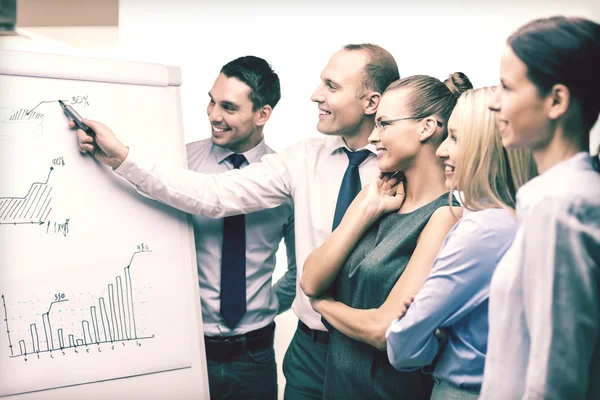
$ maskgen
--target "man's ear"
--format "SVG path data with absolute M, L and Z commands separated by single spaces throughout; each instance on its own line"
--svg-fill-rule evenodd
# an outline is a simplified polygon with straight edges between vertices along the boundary
M 555 84 L 548 95 L 548 117 L 553 120 L 555 120 L 559 118 L 565 114 L 571 102 L 570 93 L 569 89 L 565 85 L 561 84 Z
M 424 142 L 434 135 L 433 134 L 436 132 L 437 126 L 437 120 L 432 117 L 428 117 L 421 121 L 420 127 L 421 131 L 419 133 L 419 138 L 420 142 Z
M 381 94 L 377 92 L 369 92 L 365 97 L 366 102 L 365 104 L 364 111 L 365 115 L 375 115 L 379 106 L 381 98 Z
M 267 104 L 267 105 L 262 106 L 259 110 L 256 111 L 254 119 L 254 124 L 257 126 L 264 126 L 265 124 L 269 119 L 271 115 L 273 110 L 271 106 Z

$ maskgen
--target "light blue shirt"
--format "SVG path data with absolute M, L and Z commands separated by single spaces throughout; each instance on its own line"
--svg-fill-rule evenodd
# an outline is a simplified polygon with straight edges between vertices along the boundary
M 600 399 L 600 173 L 594 170 L 592 156 L 582 151 L 569 159 L 559 163 L 521 187 L 517 194 L 517 214 L 520 225 L 512 245 L 499 264 L 493 276 L 489 309 L 489 340 L 481 399 Z
M 194 230 L 203 322 L 204 334 L 210 336 L 228 336 L 241 334 L 261 328 L 271 323 L 277 314 L 289 309 L 295 297 L 296 285 L 296 269 L 294 245 L 294 229 L 292 200 L 277 207 L 246 214 L 246 287 L 247 309 L 246 313 L 234 329 L 229 328 L 220 314 L 221 260 L 223 229 L 223 219 L 214 219 L 196 215 L 192 216 Z M 188 169 L 208 174 L 216 174 L 233 169 L 233 165 L 227 158 L 233 152 L 214 145 L 209 139 L 187 144 Z M 285 242 L 288 259 L 288 269 L 283 277 L 273 286 L 272 277 L 276 262 L 275 255 L 283 238 Z M 250 163 L 258 162 L 263 155 L 275 152 L 267 147 L 263 140 L 256 146 L 243 154 L 248 161 L 241 165 L 242 170 Z
M 508 210 L 493 208 L 475 212 L 464 209 L 463 216 L 448 233 L 435 261 L 430 274 L 405 315 L 392 323 L 387 332 L 387 351 L 390 362 L 398 370 L 408 370 L 423 367 L 432 363 L 439 349 L 438 341 L 434 334 L 435 329 L 444 328 L 448 329 L 448 341 L 440 356 L 434 371 L 434 379 L 462 389 L 479 390 L 482 384 L 488 332 L 488 302 L 491 278 L 498 262 L 509 247 L 517 228 L 517 218 Z

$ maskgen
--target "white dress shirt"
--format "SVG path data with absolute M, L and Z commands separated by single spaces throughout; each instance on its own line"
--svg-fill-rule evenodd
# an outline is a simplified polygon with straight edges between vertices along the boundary
M 343 148 L 347 146 L 341 136 L 327 136 L 304 140 L 278 153 L 265 155 L 260 162 L 252 164 L 245 168 L 215 175 L 165 168 L 159 164 L 144 160 L 131 149 L 127 158 L 115 172 L 130 181 L 141 193 L 174 207 L 192 214 L 215 218 L 244 213 L 248 213 L 275 207 L 291 199 L 294 203 L 297 272 L 296 295 L 292 308 L 300 319 L 312 329 L 325 330 L 319 315 L 312 308 L 307 297 L 298 286 L 306 257 L 330 235 L 340 185 L 349 162 Z M 359 167 L 359 173 L 363 187 L 373 179 L 379 171 L 374 146 L 367 147 L 372 153 Z
M 511 246 L 499 264 L 492 278 L 489 307 L 489 337 L 481 399 L 600 399 L 600 173 L 593 169 L 591 155 L 582 152 L 556 165 L 520 188 L 517 194 L 517 216 L 521 224 Z
M 223 237 L 223 219 L 213 219 L 197 215 L 192 216 L 194 230 L 196 254 L 202 309 L 204 333 L 209 336 L 228 336 L 246 333 L 263 327 L 271 323 L 277 314 L 290 308 L 295 294 L 296 269 L 294 251 L 293 203 L 289 201 L 278 207 L 245 215 L 246 246 L 246 312 L 234 329 L 229 328 L 220 314 L 221 265 Z M 233 152 L 227 149 L 216 146 L 209 139 L 187 144 L 188 169 L 209 174 L 216 174 L 233 169 L 232 163 L 227 159 Z M 276 263 L 275 256 L 282 238 L 285 239 L 288 261 L 288 271 L 273 287 L 272 276 Z M 242 164 L 241 168 L 258 161 L 263 155 L 274 153 L 262 140 L 257 146 L 243 153 L 247 161 Z

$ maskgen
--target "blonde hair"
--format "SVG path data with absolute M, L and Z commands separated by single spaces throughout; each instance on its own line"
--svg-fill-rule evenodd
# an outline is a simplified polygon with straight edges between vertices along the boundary
M 494 95 L 496 87 L 486 87 L 464 92 L 458 100 L 454 111 L 457 115 L 458 150 L 457 177 L 454 181 L 454 185 L 461 191 L 460 195 L 463 206 L 470 210 L 477 211 L 492 208 L 504 208 L 514 211 L 516 199 L 516 190 L 530 179 L 537 175 L 537 168 L 530 150 L 506 150 L 502 145 L 496 117 L 488 107 Z

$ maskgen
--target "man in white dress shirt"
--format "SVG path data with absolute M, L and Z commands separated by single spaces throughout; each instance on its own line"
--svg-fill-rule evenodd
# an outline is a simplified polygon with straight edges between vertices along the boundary
M 294 204 L 297 270 L 299 283 L 305 258 L 328 237 L 344 210 L 341 199 L 349 195 L 343 191 L 350 185 L 341 184 L 354 173 L 353 179 L 358 180 L 359 187 L 366 184 L 378 174 L 374 147 L 368 144 L 368 138 L 373 129 L 375 116 L 381 95 L 389 84 L 399 78 L 398 67 L 392 55 L 375 44 L 346 45 L 332 56 L 321 75 L 321 82 L 310 99 L 317 104 L 319 111 L 318 129 L 325 137 L 304 140 L 276 154 L 265 155 L 259 163 L 254 163 L 243 169 L 216 175 L 202 174 L 164 168 L 123 145 L 108 127 L 94 121 L 84 120 L 96 133 L 95 141 L 79 129 L 78 133 L 80 150 L 92 153 L 96 148 L 95 157 L 136 186 L 138 192 L 195 215 L 217 218 L 273 208 L 293 199 Z M 298 328 L 285 356 L 283 368 L 286 379 L 285 399 L 322 399 L 327 349 L 329 335 L 318 314 L 312 309 L 309 300 L 296 284 L 296 296 L 292 307 L 299 319 Z M 357 152 L 367 153 L 357 163 L 351 162 Z

